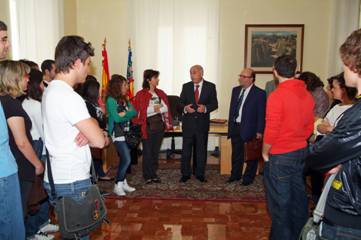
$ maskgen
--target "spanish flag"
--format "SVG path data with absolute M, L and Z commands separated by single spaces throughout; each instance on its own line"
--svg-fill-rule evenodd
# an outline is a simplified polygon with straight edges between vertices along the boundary
M 103 67 L 102 74 L 102 92 L 101 94 L 103 98 L 105 97 L 106 93 L 106 89 L 107 89 L 110 77 L 109 72 L 108 59 L 106 47 L 106 39 L 104 39 L 102 54 L 103 58 L 102 63 L 102 69 Z
M 129 39 L 128 46 L 128 57 L 127 74 L 127 78 L 129 85 L 129 89 L 128 96 L 130 101 L 132 101 L 134 97 L 134 79 L 133 75 L 132 60 L 132 55 L 131 42 Z

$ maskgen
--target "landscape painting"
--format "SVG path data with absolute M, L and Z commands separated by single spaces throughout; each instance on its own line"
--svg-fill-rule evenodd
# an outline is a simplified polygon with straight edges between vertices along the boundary
M 271 73 L 275 59 L 280 56 L 285 55 L 289 55 L 293 56 L 297 59 L 298 65 L 297 70 L 301 71 L 302 67 L 303 39 L 304 25 L 246 25 L 245 54 L 245 67 L 251 67 L 258 73 Z

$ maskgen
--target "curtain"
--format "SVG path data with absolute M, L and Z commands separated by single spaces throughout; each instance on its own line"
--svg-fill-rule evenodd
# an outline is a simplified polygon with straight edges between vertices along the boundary
M 191 80 L 189 73 L 190 67 L 196 64 L 202 65 L 204 69 L 204 78 L 216 84 L 220 83 L 218 74 L 219 44 L 219 0 L 129 0 L 130 12 L 131 19 L 130 23 L 132 48 L 134 53 L 133 64 L 136 91 L 142 88 L 143 74 L 144 70 L 150 68 L 160 71 L 160 80 L 159 87 L 169 95 L 180 95 L 183 84 Z M 217 138 L 210 138 L 208 144 L 208 149 L 213 150 L 218 143 Z M 170 138 L 163 141 L 162 150 L 170 146 Z M 181 147 L 181 139 L 176 138 L 176 148 Z
M 44 59 L 54 59 L 54 54 L 56 45 L 63 34 L 63 0 L 10 0 L 10 26 L 12 46 L 12 55 L 14 60 L 23 59 L 32 60 L 40 65 Z
M 346 1 L 332 0 L 331 8 L 330 21 L 329 51 L 328 64 L 328 71 L 329 77 L 336 74 L 340 73 L 342 71 L 342 62 L 340 58 L 339 49 L 342 44 L 351 33 L 355 30 L 359 28 L 360 6 L 360 0 L 348 0 Z
M 182 84 L 190 80 L 189 74 L 189 70 L 192 65 L 199 64 L 204 67 L 204 78 L 212 82 L 217 83 L 218 77 L 218 68 L 219 0 L 130 0 L 129 4 L 132 18 L 131 25 L 131 40 L 133 44 L 134 54 L 134 61 L 135 89 L 140 90 L 143 77 L 143 70 L 150 68 L 155 69 L 160 71 L 160 82 L 159 87 L 165 91 L 168 95 L 180 95 Z

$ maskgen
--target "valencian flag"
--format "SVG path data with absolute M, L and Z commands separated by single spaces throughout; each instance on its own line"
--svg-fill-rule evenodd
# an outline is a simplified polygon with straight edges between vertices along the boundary
M 106 47 L 106 39 L 104 39 L 104 43 L 102 44 L 103 48 L 102 53 L 103 58 L 102 63 L 102 69 L 103 67 L 102 74 L 102 94 L 101 92 L 102 97 L 105 97 L 106 91 L 109 81 L 110 77 L 109 72 L 108 59 Z
M 128 95 L 130 100 L 132 100 L 134 97 L 134 79 L 133 75 L 132 60 L 132 54 L 131 43 L 129 39 L 128 46 L 128 57 L 127 74 L 127 78 L 129 85 L 129 90 Z

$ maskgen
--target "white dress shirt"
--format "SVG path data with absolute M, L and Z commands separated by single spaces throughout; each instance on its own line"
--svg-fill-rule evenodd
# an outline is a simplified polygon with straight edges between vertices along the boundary
M 250 86 L 246 88 L 244 94 L 241 105 L 239 112 L 239 114 L 236 120 L 237 123 L 241 123 L 242 117 L 242 112 L 245 101 L 249 93 L 251 88 L 252 88 L 254 84 L 251 84 Z M 240 93 L 241 95 L 242 93 L 242 89 Z
M 200 99 L 203 84 L 203 80 L 202 78 L 201 82 L 200 82 L 196 84 L 195 82 L 194 85 L 194 91 L 195 93 L 196 89 L 197 84 L 199 87 L 198 86 L 199 97 Z
M 201 82 L 197 83 L 194 83 L 194 91 L 195 93 L 197 86 L 196 88 L 197 84 L 199 86 L 198 88 L 199 96 L 198 100 L 200 99 L 201 95 L 202 88 L 204 80 L 202 78 Z M 184 108 L 184 113 L 187 114 L 188 112 L 187 113 L 186 108 Z M 208 112 L 207 111 L 206 107 L 205 106 L 205 111 L 204 113 Z M 197 111 L 197 109 L 194 110 Z

